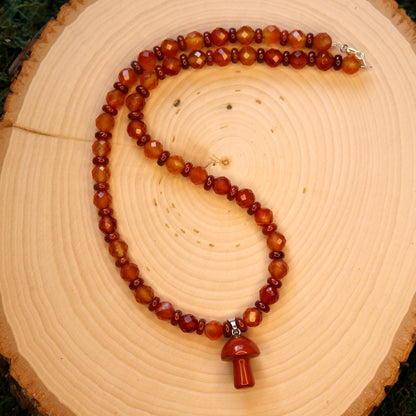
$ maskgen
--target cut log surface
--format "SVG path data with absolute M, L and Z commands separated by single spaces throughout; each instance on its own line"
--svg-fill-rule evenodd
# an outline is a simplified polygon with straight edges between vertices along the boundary
M 416 312 L 416 32 L 412 22 L 390 1 L 260 1 L 98 0 L 94 2 L 74 2 L 64 7 L 56 22 L 48 25 L 13 87 L 2 126 L 0 146 L 0 291 L 0 352 L 10 366 L 9 374 L 40 415 L 62 415 L 339 416 L 367 415 L 385 397 L 385 387 L 395 383 L 401 361 L 405 361 L 414 343 Z M 138 303 L 120 276 L 97 225 L 97 213 L 92 203 L 91 154 L 96 119 L 121 68 L 128 67 L 139 51 L 152 48 L 166 38 L 221 27 L 263 27 L 272 23 L 286 29 L 315 33 L 326 31 L 335 39 L 365 52 L 371 68 L 349 77 L 341 72 L 304 68 L 231 65 L 184 71 L 161 82 L 146 104 L 145 117 L 151 136 L 160 140 L 166 149 L 208 169 L 215 176 L 225 175 L 238 186 L 251 188 L 262 205 L 270 207 L 287 242 L 286 258 L 291 270 L 284 279 L 279 301 L 247 335 L 260 347 L 261 355 L 252 362 L 256 385 L 253 389 L 234 390 L 230 364 L 220 360 L 223 342 L 183 333 Z M 268 254 L 264 236 L 251 218 L 233 202 L 195 186 L 149 161 L 126 133 L 126 108 L 117 118 L 112 145 L 110 183 L 119 230 L 143 276 L 161 298 L 171 301 L 177 308 L 200 317 L 224 321 L 240 315 L 258 299 L 258 291 L 267 277 Z

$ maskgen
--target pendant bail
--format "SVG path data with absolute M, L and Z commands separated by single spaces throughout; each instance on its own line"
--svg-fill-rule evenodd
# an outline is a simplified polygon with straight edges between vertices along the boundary
M 233 337 L 235 336 L 239 336 L 241 335 L 241 331 L 237 324 L 235 320 L 229 320 L 230 324 L 232 329 L 231 328 L 231 333 Z

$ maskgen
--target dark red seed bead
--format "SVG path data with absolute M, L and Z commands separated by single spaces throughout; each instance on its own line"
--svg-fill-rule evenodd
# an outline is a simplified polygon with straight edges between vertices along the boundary
M 178 325 L 180 319 L 182 315 L 182 311 L 180 310 L 175 310 L 173 317 L 171 319 L 171 324 L 175 326 Z
M 234 63 L 238 63 L 239 61 L 239 53 L 237 48 L 232 48 L 231 51 L 231 62 Z
M 178 45 L 180 50 L 182 51 L 186 50 L 186 45 L 184 37 L 181 35 L 180 34 L 177 38 Z
M 168 159 L 170 155 L 170 152 L 168 151 L 163 151 L 160 155 L 157 161 L 157 163 L 159 166 L 163 166 L 166 162 Z
M 283 54 L 282 60 L 282 64 L 285 66 L 289 66 L 290 62 L 290 52 L 286 51 Z
M 247 329 L 247 325 L 244 320 L 240 317 L 236 317 L 235 320 L 235 322 L 237 326 L 240 330 L 242 332 L 246 332 L 248 328 Z
M 166 75 L 161 65 L 156 65 L 154 69 L 156 74 L 158 78 L 158 79 L 162 80 L 165 79 Z
M 284 46 L 286 45 L 288 41 L 289 33 L 287 30 L 283 30 L 280 35 L 280 43 L 283 47 Z
M 255 302 L 255 307 L 261 311 L 265 313 L 269 312 L 270 310 L 270 309 L 269 305 L 268 305 L 263 302 L 258 300 L 258 301 Z
M 114 233 L 107 234 L 105 237 L 105 241 L 109 243 L 115 241 L 119 239 L 119 234 L 116 232 L 112 232 Z
M 138 146 L 143 146 L 148 142 L 151 140 L 151 136 L 147 134 L 142 136 L 136 141 L 138 142 L 136 142 Z
M 150 93 L 144 86 L 140 85 L 139 84 L 136 88 L 136 91 L 144 97 L 146 98 L 149 97 Z
M 261 28 L 257 28 L 255 31 L 254 37 L 254 41 L 257 43 L 261 43 L 263 39 L 263 32 Z
M 189 162 L 187 162 L 184 167 L 181 173 L 184 177 L 188 177 L 193 167 L 193 164 Z
M 206 54 L 206 63 L 208 66 L 212 66 L 214 63 L 214 55 L 212 51 L 211 50 L 207 50 L 205 54 Z
M 231 337 L 232 333 L 232 329 L 231 325 L 229 321 L 225 321 L 223 324 L 223 333 L 225 337 Z
M 104 183 L 95 183 L 94 186 L 94 190 L 99 191 L 107 191 L 109 188 L 109 184 L 106 182 L 102 182 Z
M 112 133 L 103 131 L 97 131 L 95 134 L 95 138 L 100 139 L 107 140 L 112 138 Z
M 204 43 L 205 47 L 211 47 L 212 45 L 211 35 L 210 32 L 204 32 L 203 37 L 204 39 Z
M 141 75 L 144 71 L 144 70 L 141 65 L 140 65 L 138 61 L 132 61 L 131 64 L 132 69 L 136 72 L 137 75 Z
M 188 58 L 187 58 L 186 54 L 181 54 L 179 58 L 181 65 L 183 69 L 188 69 L 190 65 L 189 64 Z
M 284 253 L 281 251 L 273 251 L 269 253 L 269 258 L 272 259 L 280 259 L 284 258 Z
M 230 28 L 228 32 L 229 38 L 229 42 L 231 43 L 235 43 L 237 40 L 237 32 L 235 28 Z
M 117 267 L 121 267 L 129 263 L 130 261 L 128 257 L 127 256 L 123 256 L 123 257 L 117 259 L 115 263 L 115 264 Z
M 113 209 L 110 207 L 106 207 L 108 208 L 103 208 L 98 211 L 98 215 L 102 217 L 102 216 L 106 216 L 114 214 L 113 213 Z
M 273 224 L 270 224 L 263 226 L 262 231 L 264 235 L 268 235 L 272 233 L 277 230 L 277 225 L 275 223 L 271 223 Z
M 115 82 L 113 85 L 114 88 L 120 91 L 124 94 L 127 94 L 129 90 L 129 88 L 121 83 L 122 82 Z
M 262 48 L 258 48 L 257 51 L 257 62 L 260 63 L 264 63 L 265 61 L 265 57 L 266 53 L 264 49 Z
M 160 302 L 160 298 L 156 296 L 156 297 L 153 298 L 148 307 L 149 310 L 151 311 L 155 311 L 155 310 L 159 304 Z
M 334 70 L 340 70 L 342 67 L 342 56 L 338 54 L 334 56 L 334 62 L 333 66 Z
M 109 159 L 107 157 L 103 156 L 97 156 L 92 159 L 93 164 L 96 165 L 104 166 L 108 165 L 109 161 Z
M 308 33 L 306 36 L 305 47 L 307 48 L 311 48 L 313 47 L 314 35 L 312 33 Z
M 198 321 L 194 316 L 190 314 L 182 315 L 179 321 L 179 326 L 182 331 L 186 333 L 195 332 L 198 327 Z
M 267 280 L 267 283 L 277 288 L 280 288 L 282 285 L 282 281 L 273 277 L 269 277 Z
M 157 59 L 158 60 L 162 60 L 164 59 L 164 55 L 160 47 L 159 46 L 155 46 L 153 49 L 153 51 Z
M 307 65 L 310 66 L 314 66 L 316 62 L 316 53 L 314 51 L 310 51 L 308 54 L 308 60 Z
M 142 112 L 135 111 L 128 113 L 128 118 L 131 120 L 141 120 L 144 116 Z
M 134 290 L 138 288 L 139 286 L 143 285 L 144 281 L 142 278 L 137 278 L 129 283 L 129 288 L 132 290 Z
M 254 215 L 255 214 L 257 210 L 261 208 L 261 204 L 259 202 L 255 202 L 247 209 L 247 213 L 250 215 Z
M 239 190 L 238 186 L 234 185 L 232 185 L 227 195 L 227 199 L 230 200 L 230 201 L 235 199 L 239 191 Z
M 199 319 L 198 324 L 197 330 L 196 331 L 198 335 L 202 335 L 203 334 L 205 329 L 206 321 L 205 319 Z
M 205 181 L 204 185 L 204 189 L 208 191 L 209 190 L 211 189 L 214 183 L 214 179 L 215 179 L 213 175 L 209 175 Z
M 113 116 L 117 115 L 118 112 L 117 109 L 116 109 L 110 105 L 106 104 L 108 105 L 103 105 L 102 108 L 103 111 Z

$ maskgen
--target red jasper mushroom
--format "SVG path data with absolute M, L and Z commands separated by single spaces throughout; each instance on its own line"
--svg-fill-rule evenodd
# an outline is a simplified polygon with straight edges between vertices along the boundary
M 237 389 L 254 386 L 255 383 L 250 366 L 249 358 L 258 356 L 260 353 L 259 349 L 256 344 L 246 337 L 240 335 L 231 338 L 223 347 L 221 355 L 221 359 L 224 360 L 233 361 L 234 385 Z

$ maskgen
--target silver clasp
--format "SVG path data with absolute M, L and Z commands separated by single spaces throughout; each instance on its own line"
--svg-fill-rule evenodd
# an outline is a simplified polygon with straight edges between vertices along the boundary
M 349 46 L 349 45 L 339 42 L 334 42 L 333 41 L 332 46 L 337 47 L 339 48 L 340 52 L 345 53 L 352 54 L 358 58 L 361 63 L 361 68 L 369 68 L 369 67 L 366 61 L 365 53 L 354 48 Z
M 239 336 L 241 335 L 241 331 L 238 327 L 235 321 L 236 320 L 229 320 L 229 321 L 231 325 L 232 330 L 231 331 L 232 336 Z

